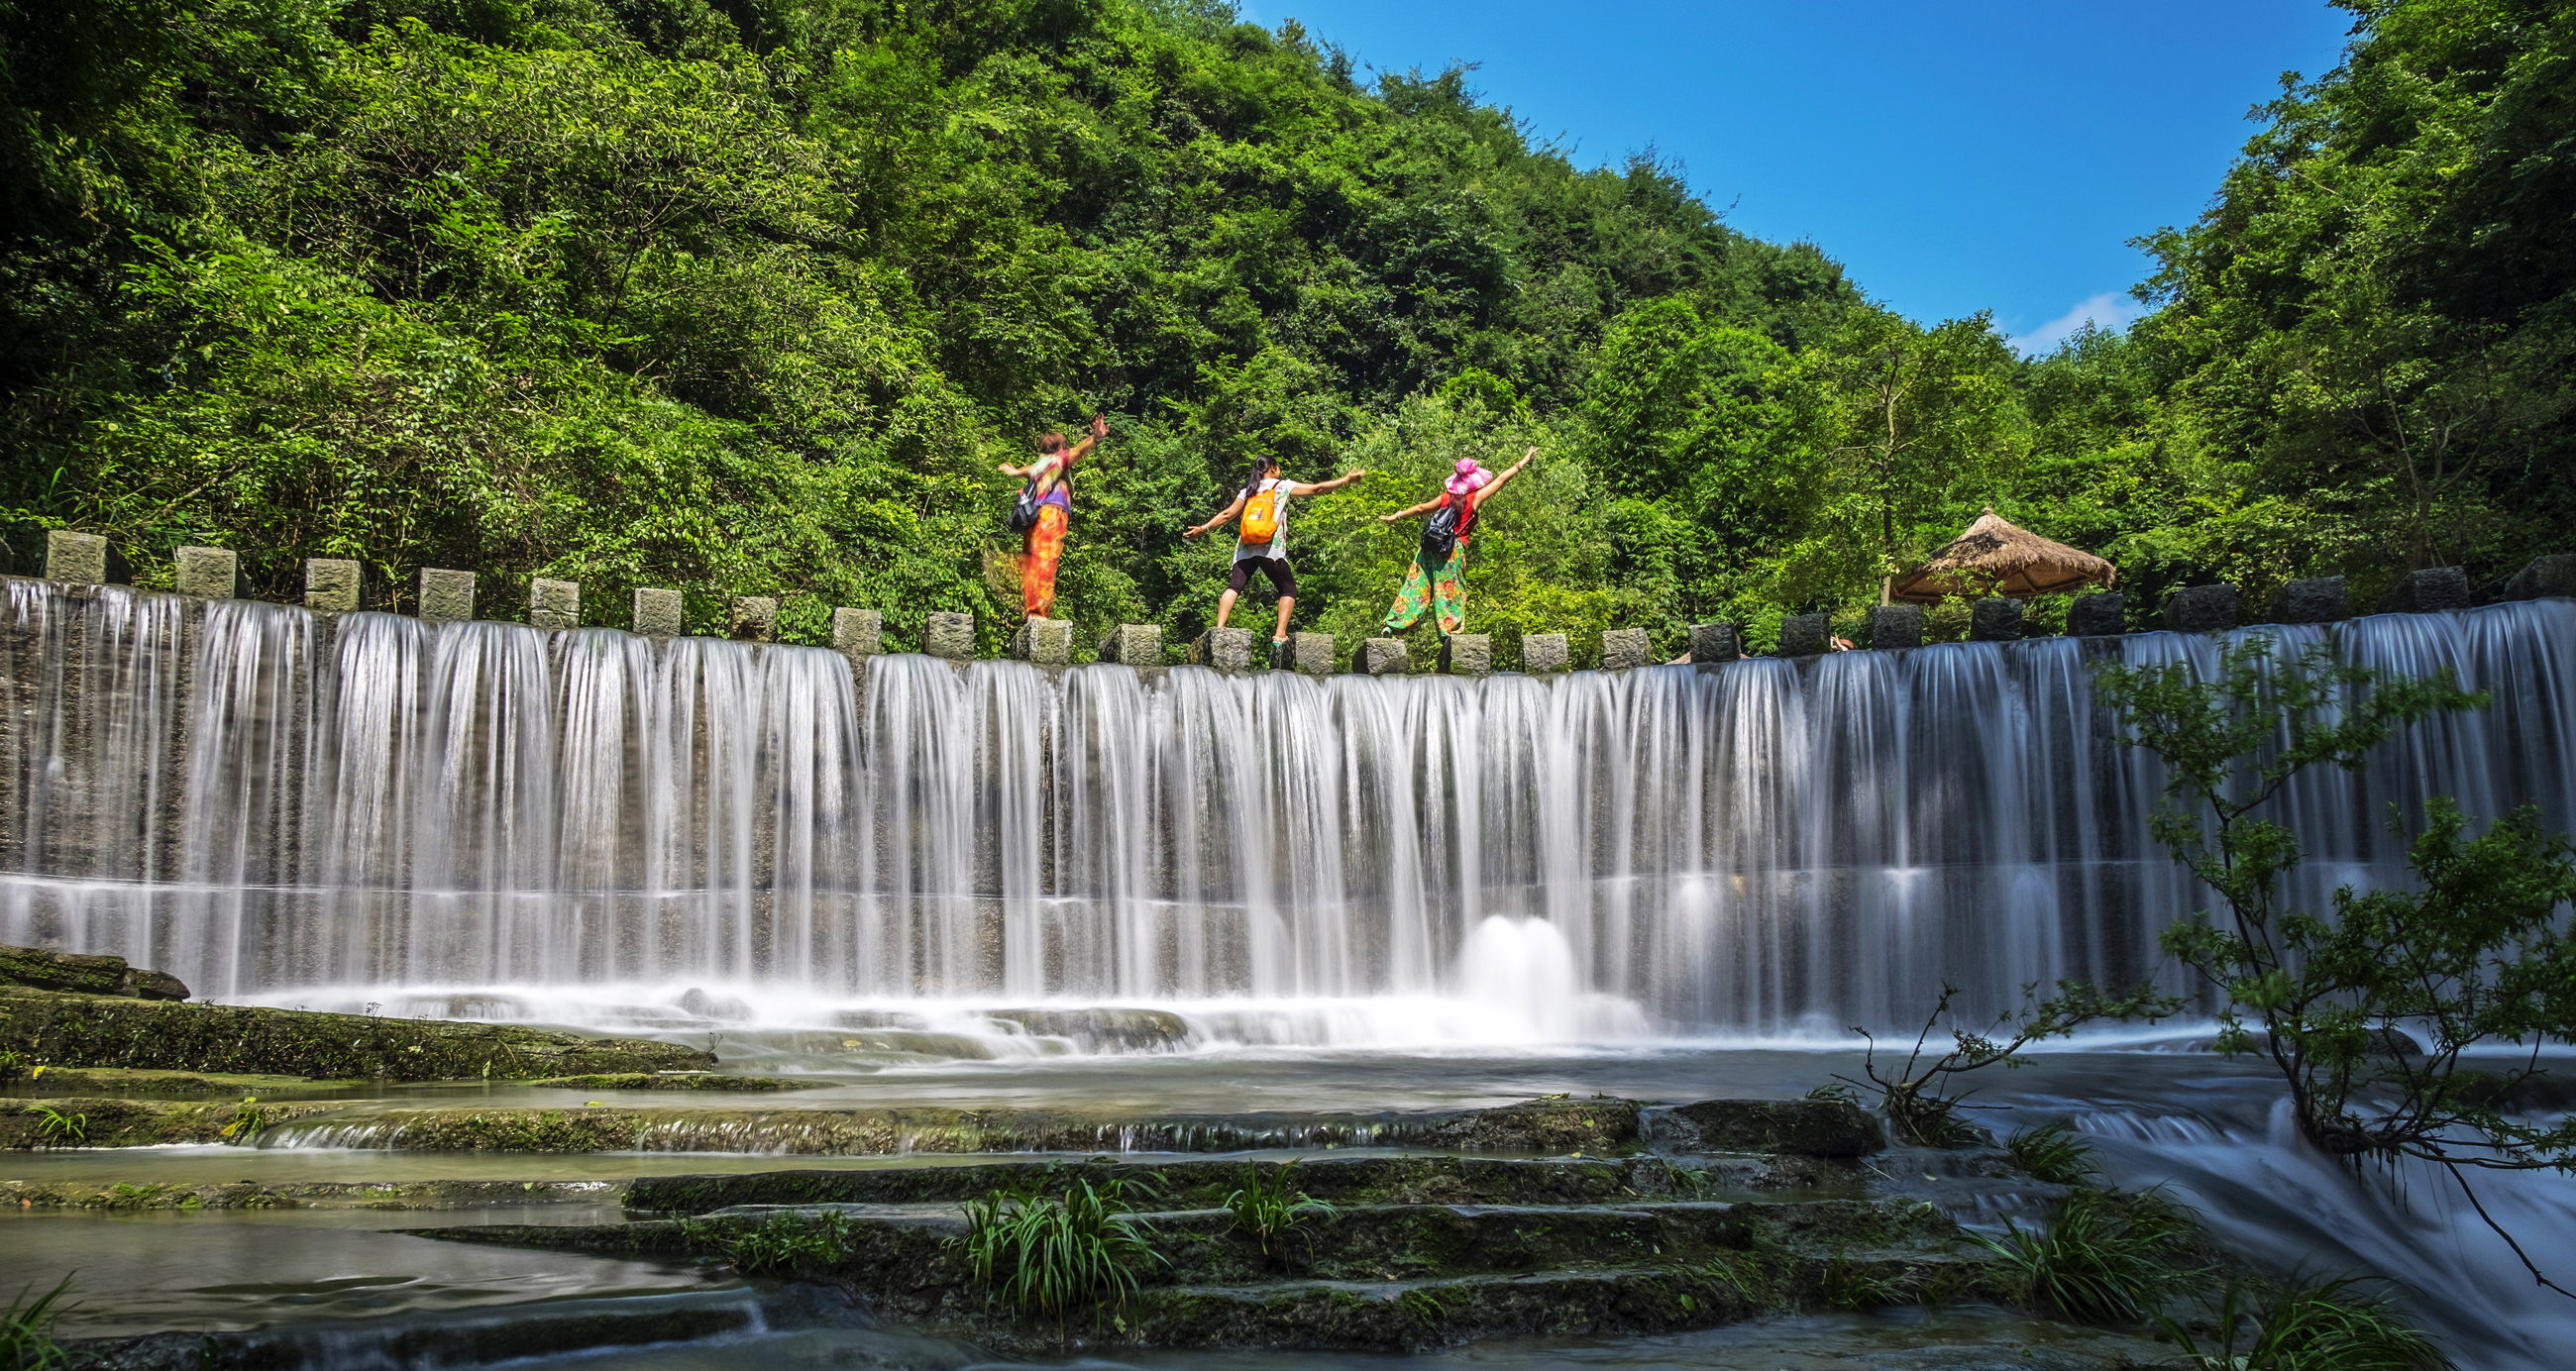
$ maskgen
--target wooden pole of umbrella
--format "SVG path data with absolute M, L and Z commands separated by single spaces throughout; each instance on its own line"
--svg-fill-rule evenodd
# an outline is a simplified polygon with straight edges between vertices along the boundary
M 1897 602 L 1931 605 L 1948 596 L 1998 595 L 2019 598 L 2071 591 L 2089 585 L 2112 586 L 2116 581 L 2116 568 L 2105 559 L 2026 531 L 2000 518 L 1990 507 L 1959 537 L 1933 554 L 1923 565 L 1894 579 L 1887 592 Z

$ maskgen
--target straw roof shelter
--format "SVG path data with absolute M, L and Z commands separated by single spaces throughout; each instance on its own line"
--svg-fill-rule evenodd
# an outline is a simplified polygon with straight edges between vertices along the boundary
M 1925 564 L 1895 579 L 1890 593 L 1895 601 L 1928 605 L 1950 595 L 2003 595 L 2017 598 L 2070 591 L 2089 585 L 2114 585 L 2117 569 L 2105 559 L 2033 534 L 2001 519 L 1990 507 L 1958 538 L 1938 551 Z

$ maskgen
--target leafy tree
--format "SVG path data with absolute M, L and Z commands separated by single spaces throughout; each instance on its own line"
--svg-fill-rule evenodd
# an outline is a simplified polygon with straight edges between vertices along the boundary
M 2566 907 L 2576 899 L 2576 847 L 2541 830 L 2528 807 L 2497 819 L 2475 838 L 2453 802 L 2434 799 L 2409 854 L 2417 888 L 2335 892 L 2332 918 L 2286 905 L 2281 885 L 2303 856 L 2299 835 L 2278 819 L 2276 802 L 2295 776 L 2323 766 L 2357 771 L 2400 728 L 2439 713 L 2481 707 L 2486 696 L 2458 690 L 2447 676 L 2412 680 L 2340 661 L 2330 639 L 2284 661 L 2264 634 L 2224 646 L 2215 675 L 2200 681 L 2184 666 L 2100 666 L 2095 688 L 2130 744 L 2155 754 L 2167 768 L 2166 803 L 2151 822 L 2155 838 L 2220 899 L 2220 917 L 2198 912 L 2166 930 L 2162 945 L 2219 1000 L 2223 1052 L 2262 1054 L 2283 1079 L 2302 1135 L 2326 1152 L 2353 1162 L 2415 1160 L 2443 1168 L 2485 1218 L 2469 1176 L 2478 1171 L 2576 1167 L 2576 1121 L 2538 1127 L 2507 1114 L 2506 1103 L 2539 1072 L 2535 1055 L 2544 1044 L 2576 1044 L 2576 946 L 2565 934 Z M 2463 1054 L 2497 1042 L 2526 1045 L 2535 1056 L 2498 1077 L 2462 1068 Z M 2402 1035 L 2417 1029 L 2430 1035 L 2419 1056 Z

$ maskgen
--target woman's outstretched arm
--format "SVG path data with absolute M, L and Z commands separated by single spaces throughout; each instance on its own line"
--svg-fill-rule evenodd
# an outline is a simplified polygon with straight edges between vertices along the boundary
M 1351 484 L 1363 478 L 1369 473 L 1364 469 L 1355 469 L 1337 478 L 1318 483 L 1298 483 L 1291 486 L 1287 493 L 1293 496 L 1307 496 L 1332 491 Z
M 1492 496 L 1497 493 L 1534 458 L 1538 450 L 1536 446 L 1531 446 L 1522 459 L 1511 467 L 1498 474 L 1494 480 L 1477 493 L 1476 497 L 1479 502 Z
M 1403 510 L 1379 516 L 1380 522 L 1391 522 L 1425 514 L 1439 507 L 1440 503 L 1438 498 Z
M 1184 539 L 1194 539 L 1231 520 L 1239 513 L 1244 503 L 1244 496 L 1239 491 L 1233 501 L 1221 512 L 1213 516 L 1206 523 L 1184 530 Z

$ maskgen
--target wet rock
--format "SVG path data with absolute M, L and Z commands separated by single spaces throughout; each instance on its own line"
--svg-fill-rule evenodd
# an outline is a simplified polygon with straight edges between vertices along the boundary
M 1164 665 L 1160 625 L 1128 624 L 1115 628 L 1099 642 L 1096 655 L 1099 661 L 1143 668 Z
M 122 958 L 104 955 L 72 954 L 19 946 L 0 945 L 0 983 L 41 989 L 154 1000 L 187 1000 L 190 992 L 179 979 L 166 973 L 130 967 Z
M 1129 1008 L 1085 1008 L 1060 1010 L 1008 1009 L 993 1011 L 985 1016 L 995 1021 L 1013 1024 L 1032 1035 L 1070 1039 L 1091 1050 L 1107 1048 L 1125 1051 L 1171 1050 L 1187 1045 L 1192 1035 L 1186 1020 L 1165 1010 Z
M 2213 633 L 2235 628 L 2238 624 L 2239 605 L 2236 587 L 2225 583 L 2186 587 L 2176 592 L 2166 605 L 2162 621 L 2167 630 L 2187 633 Z
M 703 1018 L 734 1022 L 748 1021 L 753 1016 L 751 1008 L 744 1001 L 731 997 L 714 997 L 699 988 L 692 987 L 684 992 L 676 1003 L 683 1012 Z
M 1908 649 L 1921 646 L 1923 634 L 1922 607 L 1914 605 L 1887 605 L 1873 608 L 1867 613 L 1867 647 L 1876 650 Z
M 2267 608 L 2267 615 L 2273 622 L 2285 624 L 2333 623 L 2348 616 L 2347 578 L 2336 576 L 2292 580 L 2275 592 Z
M 179 594 L 210 599 L 231 599 L 236 597 L 239 583 L 237 554 L 231 550 L 189 546 L 176 548 L 174 556 L 174 589 Z
M 84 584 L 103 584 L 111 579 L 111 550 L 108 540 L 103 536 L 56 529 L 48 531 L 45 578 L 53 581 Z
M 320 1079 L 515 1079 L 582 1074 L 713 1068 L 714 1055 L 673 1044 L 625 1038 L 587 1036 L 504 1024 L 445 1022 L 77 994 L 0 986 L 0 1051 L 14 1051 L 30 1062 L 66 1067 L 99 1066 L 283 1075 Z
M 433 1180 L 401 1182 L 239 1182 L 221 1183 L 0 1181 L 0 1204 L 29 1209 L 148 1210 L 204 1210 L 324 1208 L 387 1210 L 436 1210 L 555 1203 L 608 1204 L 623 1198 L 626 1182 L 604 1180 L 512 1181 Z
M 778 604 L 776 597 L 760 596 L 736 596 L 728 601 L 728 637 L 736 641 L 769 642 L 775 639 Z
M 681 635 L 684 624 L 684 603 L 682 594 L 678 589 L 658 588 L 637 588 L 633 593 L 631 631 L 640 636 L 663 638 Z
M 1316 632 L 1298 632 L 1291 635 L 1291 655 L 1294 671 L 1304 675 L 1320 678 L 1333 673 L 1337 655 L 1336 641 L 1331 634 Z
M 240 1102 L 185 1103 L 124 1098 L 76 1097 L 38 1098 L 0 1104 L 0 1150 L 137 1147 L 220 1143 L 258 1132 L 264 1125 L 324 1113 L 341 1107 L 334 1103 L 259 1103 L 257 1118 L 246 1123 Z
M 2576 553 L 2538 556 L 2506 582 L 2501 597 L 2508 600 L 2524 600 L 2545 597 L 2576 596 Z
M 1520 640 L 1523 671 L 1533 675 L 1560 673 L 1568 670 L 1570 659 L 1567 635 L 1560 633 L 1523 634 Z
M 352 612 L 358 609 L 361 584 L 360 563 L 350 559 L 314 558 L 305 561 L 305 591 L 302 604 L 309 611 L 320 615 Z
M 1398 638 L 1377 637 L 1364 640 L 1354 658 L 1353 672 L 1372 676 L 1403 675 L 1409 672 L 1409 651 L 1405 641 Z
M 1778 655 L 1784 657 L 1814 656 L 1826 652 L 1830 645 L 1830 616 L 1823 614 L 1790 615 L 1781 621 Z
M 1451 634 L 1443 639 L 1436 669 L 1442 674 L 1474 676 L 1485 676 L 1491 673 L 1491 649 L 1489 634 Z
M 1650 639 L 1647 630 L 1639 628 L 1605 630 L 1601 636 L 1602 670 L 1625 670 L 1643 667 L 1653 663 Z
M 882 649 L 882 611 L 838 606 L 834 611 L 832 622 L 833 648 L 855 663 L 862 658 L 878 655 Z
M 425 623 L 462 622 L 474 619 L 476 596 L 476 572 L 422 567 L 418 574 L 417 591 L 417 616 Z
M 1418 1137 L 1422 1145 L 1488 1151 L 1536 1152 L 1554 1154 L 1617 1155 L 1638 1148 L 1638 1101 L 1602 1099 L 1580 1101 L 1540 1100 L 1476 1112 L 1426 1130 Z
M 2023 636 L 2022 601 L 2009 597 L 1988 597 L 1974 602 L 1971 609 L 1970 640 L 1978 642 L 2019 640 Z
M 563 631 L 579 628 L 579 583 L 543 578 L 535 578 L 531 580 L 529 619 L 530 626 L 541 630 Z
M 1730 623 L 1693 624 L 1689 631 L 1689 657 L 1694 664 L 1714 665 L 1736 661 L 1741 656 L 1737 626 Z
M 1854 1104 L 1841 1100 L 1803 1099 L 1799 1100 L 1713 1100 L 1673 1107 L 1668 1119 L 1695 1132 L 1698 1151 L 1748 1153 L 1784 1153 L 1823 1158 L 1853 1158 L 1881 1151 L 1887 1144 L 1878 1120 Z
M 2115 591 L 2076 596 L 2070 605 L 2066 631 L 2067 636 L 2115 636 L 2126 632 L 2124 596 Z
M 923 637 L 923 652 L 930 656 L 954 660 L 968 660 L 973 657 L 975 644 L 975 621 L 971 614 L 952 612 L 932 612 L 927 616 Z
M 818 1088 L 833 1082 L 786 1077 L 729 1075 L 705 1072 L 675 1072 L 653 1073 L 632 1072 L 545 1078 L 522 1083 L 533 1088 L 557 1088 L 590 1091 L 636 1090 L 653 1091 L 716 1091 L 749 1093 Z
M 1209 630 L 1189 645 L 1186 654 L 1187 664 L 1210 668 L 1228 674 L 1239 674 L 1249 670 L 1252 663 L 1253 635 L 1250 630 L 1230 627 Z
M 1010 649 L 1014 658 L 1045 667 L 1062 667 L 1070 664 L 1073 644 L 1074 625 L 1072 621 L 1047 618 L 1029 618 L 1014 633 Z

